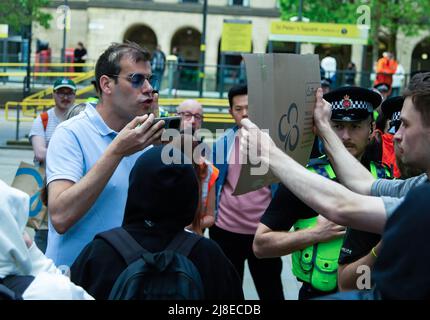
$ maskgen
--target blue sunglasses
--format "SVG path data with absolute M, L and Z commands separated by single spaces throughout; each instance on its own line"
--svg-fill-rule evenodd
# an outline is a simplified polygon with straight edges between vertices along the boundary
M 159 81 L 158 77 L 152 74 L 151 75 L 147 75 L 139 73 L 134 73 L 127 76 L 123 77 L 119 75 L 109 75 L 112 77 L 123 78 L 127 80 L 131 83 L 133 88 L 138 89 L 136 88 L 141 88 L 144 84 L 146 80 L 149 82 L 154 91 L 158 91 L 159 89 Z

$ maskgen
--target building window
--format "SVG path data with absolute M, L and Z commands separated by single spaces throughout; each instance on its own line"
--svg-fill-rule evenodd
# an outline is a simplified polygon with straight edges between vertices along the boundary
M 248 0 L 229 0 L 228 3 L 231 6 L 249 6 L 249 2 L 251 1 Z
M 200 0 L 179 0 L 179 2 L 186 3 L 200 3 Z

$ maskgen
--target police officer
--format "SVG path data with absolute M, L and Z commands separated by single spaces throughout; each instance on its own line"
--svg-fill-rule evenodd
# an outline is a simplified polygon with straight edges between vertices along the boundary
M 299 299 L 309 299 L 337 291 L 337 274 L 339 253 L 342 245 L 345 228 L 328 221 L 302 202 L 281 184 L 276 194 L 261 220 L 256 233 L 253 246 L 255 254 L 260 258 L 286 255 L 292 253 L 293 274 L 303 283 L 299 293 Z M 324 99 L 332 104 L 331 124 L 337 134 L 351 154 L 369 168 L 375 177 L 386 177 L 391 176 L 389 170 L 381 165 L 366 152 L 372 132 L 372 110 L 381 104 L 381 96 L 374 91 L 362 88 L 349 86 L 340 88 L 324 95 Z M 309 162 L 308 169 L 330 179 L 336 180 L 336 175 L 326 155 Z M 293 227 L 293 231 L 287 232 Z
M 380 83 L 374 86 L 375 91 L 376 89 L 381 95 L 384 102 L 390 95 L 391 93 L 391 87 L 389 84 L 385 83 Z

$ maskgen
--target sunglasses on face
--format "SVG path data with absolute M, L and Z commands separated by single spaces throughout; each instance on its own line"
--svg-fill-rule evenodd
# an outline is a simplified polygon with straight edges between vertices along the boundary
M 157 76 L 151 74 L 147 75 L 148 74 L 135 73 L 133 73 L 125 77 L 118 75 L 111 75 L 111 77 L 123 78 L 129 81 L 134 89 L 140 88 L 144 85 L 145 81 L 148 81 L 152 88 L 156 91 L 158 91 L 159 84 L 159 80 Z

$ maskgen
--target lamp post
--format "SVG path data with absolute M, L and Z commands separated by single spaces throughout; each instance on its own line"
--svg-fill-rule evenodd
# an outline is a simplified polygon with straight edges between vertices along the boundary
M 207 9 L 207 0 L 204 0 L 203 5 L 203 22 L 201 39 L 200 50 L 200 59 L 199 80 L 199 97 L 201 98 L 203 95 L 203 83 L 205 75 L 205 56 L 206 46 L 205 42 L 206 34 Z
M 66 62 L 65 54 L 66 48 L 67 29 L 68 15 L 69 14 L 68 9 L 68 0 L 64 0 L 64 15 L 63 34 L 63 44 L 61 52 L 61 62 Z
M 302 20 L 303 3 L 303 0 L 299 0 L 299 5 L 298 16 L 298 20 L 296 21 L 301 22 Z M 295 50 L 296 54 L 300 54 L 301 48 L 301 44 L 300 42 L 296 42 L 296 46 Z

